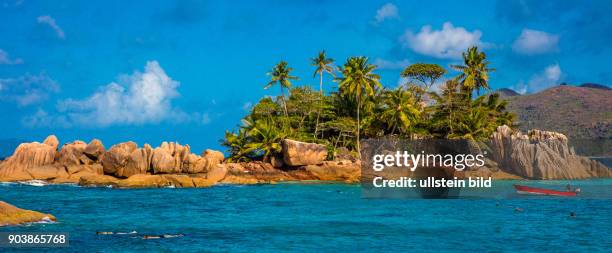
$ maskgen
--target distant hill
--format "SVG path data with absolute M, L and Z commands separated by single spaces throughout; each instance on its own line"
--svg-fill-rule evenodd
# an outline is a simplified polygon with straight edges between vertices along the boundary
M 612 88 L 609 87 L 605 85 L 594 83 L 585 83 L 581 85 L 580 86 L 580 87 L 589 88 L 602 89 L 607 90 L 611 90 Z
M 512 89 L 508 88 L 502 88 L 495 91 L 493 92 L 500 94 L 500 97 L 505 98 L 507 97 L 520 96 L 521 94 L 517 92 Z
M 508 110 L 516 114 L 520 130 L 525 131 L 534 128 L 564 133 L 573 142 L 583 144 L 580 146 L 590 146 L 604 149 L 609 148 L 612 141 L 612 89 L 607 89 L 561 85 L 534 94 L 506 97 L 509 102 Z M 610 153 L 610 150 L 603 150 L 604 153 Z
M 568 136 L 571 141 L 585 145 L 598 146 L 606 148 L 612 140 L 612 89 L 606 89 L 565 85 L 560 85 L 534 94 L 506 97 L 508 101 L 508 110 L 517 114 L 517 119 L 520 129 L 524 131 L 534 128 L 551 131 L 560 132 Z M 594 144 L 594 140 L 608 144 Z
M 580 87 L 568 86 L 558 86 L 533 94 L 509 97 L 509 102 L 508 109 L 517 114 L 520 128 L 524 130 L 529 129 L 536 128 L 561 132 L 572 138 L 590 139 L 599 138 L 603 138 L 607 139 L 612 138 L 612 90 L 609 89 L 605 90 L 594 88 Z

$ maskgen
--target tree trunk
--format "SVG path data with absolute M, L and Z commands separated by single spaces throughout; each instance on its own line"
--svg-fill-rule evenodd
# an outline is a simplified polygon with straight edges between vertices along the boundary
M 317 138 L 318 128 L 320 116 L 322 104 L 323 102 L 323 93 L 322 89 L 323 77 L 323 72 L 320 72 L 320 98 L 318 111 L 316 121 L 315 130 L 314 135 L 315 139 Z
M 360 144 L 360 108 L 361 102 L 359 98 L 358 99 L 357 106 L 358 104 L 357 113 L 357 141 L 356 145 L 358 153 L 358 156 L 361 161 Z
M 281 94 L 282 94 L 281 98 L 283 102 L 284 111 L 285 115 L 285 117 L 288 117 L 288 113 L 286 104 L 285 99 L 284 91 L 283 86 L 279 84 L 281 90 Z

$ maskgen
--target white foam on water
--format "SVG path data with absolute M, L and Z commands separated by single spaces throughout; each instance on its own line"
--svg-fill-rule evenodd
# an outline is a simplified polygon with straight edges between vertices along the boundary
M 48 185 L 49 184 L 45 181 L 41 180 L 30 180 L 26 181 L 21 181 L 18 183 L 32 186 L 40 187 Z

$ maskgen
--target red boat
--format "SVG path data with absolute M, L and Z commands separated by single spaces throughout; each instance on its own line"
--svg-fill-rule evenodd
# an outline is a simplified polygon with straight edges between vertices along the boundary
M 525 194 L 544 195 L 548 195 L 563 196 L 567 197 L 576 196 L 578 192 L 572 191 L 560 191 L 533 187 L 518 185 L 514 185 L 515 188 L 519 194 Z

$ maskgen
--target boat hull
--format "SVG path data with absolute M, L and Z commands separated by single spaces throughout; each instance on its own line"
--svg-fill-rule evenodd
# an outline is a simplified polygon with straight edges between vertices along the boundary
M 517 193 L 521 194 L 542 195 L 562 196 L 569 197 L 576 196 L 577 194 L 576 192 L 564 191 L 559 191 L 541 188 L 537 188 L 533 187 L 518 185 L 514 185 L 515 189 L 516 189 Z

